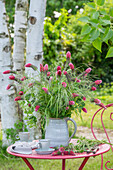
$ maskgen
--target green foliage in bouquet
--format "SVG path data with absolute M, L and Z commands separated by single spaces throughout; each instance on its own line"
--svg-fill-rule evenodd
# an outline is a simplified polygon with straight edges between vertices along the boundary
M 19 102 L 20 105 L 26 115 L 26 117 L 27 123 L 32 125 L 36 124 L 37 120 L 36 116 L 38 111 L 43 119 L 51 117 L 52 118 L 59 118 L 70 117 L 73 112 L 81 117 L 82 117 L 81 111 L 87 113 L 87 109 L 85 108 L 85 104 L 86 98 L 102 107 L 105 107 L 101 102 L 99 99 L 94 99 L 94 96 L 93 91 L 95 91 L 98 84 L 102 83 L 102 80 L 100 80 L 92 81 L 92 80 L 89 74 L 90 73 L 92 69 L 88 67 L 85 71 L 81 72 L 79 68 L 75 68 L 73 64 L 71 62 L 71 53 L 68 51 L 66 55 L 66 62 L 63 63 L 55 67 L 54 66 L 50 72 L 49 68 L 47 63 L 44 67 L 41 63 L 40 65 L 40 69 L 30 63 L 26 63 L 25 67 L 29 67 L 26 69 L 32 69 L 38 73 L 33 76 L 34 77 L 30 77 L 24 76 L 25 77 L 19 79 L 13 75 L 9 75 L 9 79 L 14 80 L 20 84 L 21 90 L 16 94 L 18 95 L 14 100 Z M 11 70 L 7 70 L 2 73 L 7 74 L 11 73 L 15 75 L 15 71 Z M 12 84 L 7 85 L 7 90 L 8 90 L 12 87 L 16 87 Z
M 100 105 L 101 103 L 98 99 L 94 99 L 94 95 L 92 98 L 92 93 L 96 90 L 95 86 L 103 82 L 101 80 L 97 80 L 94 82 L 92 81 L 90 76 L 88 76 L 91 71 L 91 68 L 87 68 L 84 72 L 80 72 L 78 68 L 75 68 L 73 64 L 70 61 L 71 55 L 72 54 L 68 51 L 66 55 L 66 62 L 61 65 L 54 68 L 50 71 L 49 72 L 47 63 L 44 67 L 41 63 L 40 66 L 40 73 L 38 73 L 38 68 L 30 63 L 26 64 L 25 66 L 33 69 L 37 71 L 37 76 L 31 77 L 33 78 L 24 77 L 21 82 L 21 84 L 22 88 L 18 95 L 15 99 L 16 102 L 17 100 L 23 109 L 23 111 L 27 114 L 27 118 L 31 121 L 36 122 L 36 118 L 33 113 L 39 111 L 42 116 L 45 117 L 58 118 L 71 117 L 72 111 L 73 111 L 80 116 L 81 116 L 81 111 L 83 111 L 87 113 L 87 111 L 85 107 L 85 100 L 89 98 L 90 100 L 95 102 L 95 103 Z M 15 80 L 19 82 L 14 76 L 8 78 Z

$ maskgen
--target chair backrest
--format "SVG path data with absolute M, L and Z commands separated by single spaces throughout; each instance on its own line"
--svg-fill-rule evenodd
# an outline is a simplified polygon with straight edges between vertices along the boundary
M 108 143 L 112 143 L 113 144 L 110 139 L 107 131 L 104 124 L 103 120 L 103 116 L 105 112 L 105 110 L 109 108 L 109 107 L 113 107 L 113 103 L 112 103 L 110 104 L 109 104 L 104 107 L 102 107 L 94 113 L 94 114 L 91 121 L 91 130 L 94 137 L 94 138 L 98 140 L 96 134 L 95 134 L 93 126 L 95 117 L 96 117 L 96 115 L 100 114 L 101 116 L 101 123 L 106 136 L 106 138 L 108 142 Z M 113 170 L 113 168 L 111 169 L 108 168 L 107 165 L 107 164 L 111 162 L 109 161 L 108 160 L 105 164 L 105 167 L 107 170 Z M 101 156 L 101 170 L 103 169 L 103 153 Z M 111 121 L 113 121 L 112 115 L 113 117 L 113 111 L 112 113 L 111 111 L 110 116 Z M 113 146 L 111 145 L 110 146 L 113 153 Z

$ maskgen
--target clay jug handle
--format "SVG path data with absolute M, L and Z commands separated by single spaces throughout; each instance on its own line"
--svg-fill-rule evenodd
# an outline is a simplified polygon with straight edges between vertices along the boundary
M 75 135 L 77 128 L 76 122 L 71 118 L 66 118 L 66 121 L 72 121 L 74 125 L 74 132 L 73 133 L 69 138 L 68 142 L 70 142 L 71 138 Z

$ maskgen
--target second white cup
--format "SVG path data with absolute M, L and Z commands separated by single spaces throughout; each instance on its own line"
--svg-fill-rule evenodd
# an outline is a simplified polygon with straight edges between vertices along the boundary
M 39 149 L 47 151 L 50 147 L 50 139 L 40 139 L 38 143 L 39 144 L 37 144 Z
M 20 141 L 24 142 L 22 141 L 28 142 L 28 141 L 30 137 L 30 133 L 28 132 L 19 132 L 19 135 Z

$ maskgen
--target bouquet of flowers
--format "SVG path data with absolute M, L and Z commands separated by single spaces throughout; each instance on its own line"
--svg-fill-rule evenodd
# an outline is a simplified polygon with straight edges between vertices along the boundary
M 44 67 L 41 63 L 40 66 L 40 71 L 39 73 L 38 68 L 30 63 L 26 64 L 25 67 L 28 67 L 35 70 L 37 72 L 37 76 L 31 77 L 29 77 L 25 76 L 20 79 L 16 78 L 14 75 L 10 75 L 9 78 L 18 82 L 21 86 L 22 87 L 17 96 L 14 100 L 19 102 L 19 103 L 22 107 L 24 111 L 27 115 L 27 119 L 32 119 L 36 120 L 33 114 L 34 112 L 38 112 L 39 111 L 41 115 L 52 118 L 58 118 L 71 117 L 72 111 L 73 111 L 81 116 L 81 111 L 87 113 L 87 109 L 85 107 L 85 103 L 86 99 L 88 99 L 93 102 L 94 102 L 102 107 L 104 107 L 104 106 L 99 99 L 95 99 L 91 97 L 95 95 L 92 92 L 96 90 L 96 86 L 103 82 L 101 81 L 103 80 L 97 80 L 93 82 L 89 77 L 89 73 L 91 72 L 91 68 L 87 68 L 86 70 L 81 73 L 74 66 L 71 62 L 71 53 L 68 51 L 66 54 L 66 59 L 65 63 L 62 64 L 57 66 L 50 71 L 47 64 L 46 63 Z M 15 71 L 6 70 L 3 74 L 11 73 L 15 74 Z M 9 89 L 13 86 L 12 84 L 7 86 L 7 89 Z

